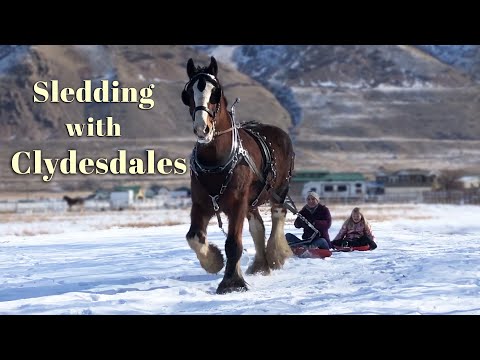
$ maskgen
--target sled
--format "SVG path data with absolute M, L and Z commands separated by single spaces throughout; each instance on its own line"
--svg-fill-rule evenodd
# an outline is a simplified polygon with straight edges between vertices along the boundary
M 333 245 L 335 251 L 343 252 L 360 251 L 366 251 L 370 250 L 370 246 L 368 245 L 353 247 L 345 247 L 337 246 Z
M 301 246 L 296 246 L 298 247 L 293 247 L 291 248 L 293 253 L 298 257 L 303 258 L 324 258 L 329 257 L 333 254 L 330 250 L 326 249 L 316 248 L 312 248 Z

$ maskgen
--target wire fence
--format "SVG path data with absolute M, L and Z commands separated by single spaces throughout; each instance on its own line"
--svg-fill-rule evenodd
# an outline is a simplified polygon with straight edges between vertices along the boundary
M 0 213 L 39 213 L 77 211 L 99 211 L 122 210 L 150 210 L 176 208 L 185 208 L 190 206 L 191 202 L 190 198 L 154 198 L 134 201 L 122 207 L 113 206 L 111 202 L 107 200 L 86 200 L 83 205 L 76 205 L 69 207 L 65 201 L 61 200 L 28 200 L 6 201 L 0 201 Z
M 122 210 L 128 209 L 137 210 L 150 210 L 174 208 L 186 208 L 191 206 L 191 199 L 187 197 L 176 198 L 176 197 L 161 197 L 134 201 L 121 208 L 113 207 L 111 202 L 107 200 L 86 200 L 83 205 L 69 207 L 65 201 L 56 199 L 48 200 L 24 200 L 0 201 L 0 213 L 31 213 L 54 212 L 79 211 L 99 211 Z M 322 202 L 326 202 L 330 204 L 342 204 L 377 203 L 381 204 L 388 203 L 414 203 L 437 204 L 474 205 L 480 205 L 480 190 L 474 190 L 472 191 L 426 191 L 419 193 L 403 193 L 376 195 L 368 196 L 364 198 L 354 197 L 331 197 L 327 200 L 321 199 Z M 292 200 L 297 204 L 304 204 L 304 199 L 300 196 L 292 196 Z

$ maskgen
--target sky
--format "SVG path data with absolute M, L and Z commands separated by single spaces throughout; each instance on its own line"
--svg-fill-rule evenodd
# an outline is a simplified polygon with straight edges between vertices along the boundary
M 407 204 L 365 204 L 360 207 L 372 226 L 378 247 L 375 251 L 338 253 L 324 259 L 289 258 L 282 269 L 274 271 L 270 276 L 243 275 L 250 288 L 246 292 L 217 295 L 215 291 L 223 276 L 223 270 L 217 274 L 207 274 L 186 242 L 185 236 L 189 228 L 189 209 L 140 210 L 111 212 L 77 211 L 52 213 L 0 214 L 0 314 L 134 315 L 139 314 L 166 315 L 314 315 L 425 315 L 438 314 L 447 315 L 480 314 L 480 206 Z M 333 224 L 329 231 L 332 240 L 354 206 L 328 204 L 333 218 Z M 240 262 L 243 273 L 254 259 L 255 250 L 246 221 L 243 233 L 244 252 Z M 213 217 L 208 228 L 208 240 L 216 244 L 223 252 L 225 237 Z M 288 212 L 285 230 L 299 235 L 299 230 L 293 227 L 294 215 Z M 271 225 L 268 208 L 261 207 L 268 237 Z M 222 219 L 226 228 L 227 220 L 223 214 Z

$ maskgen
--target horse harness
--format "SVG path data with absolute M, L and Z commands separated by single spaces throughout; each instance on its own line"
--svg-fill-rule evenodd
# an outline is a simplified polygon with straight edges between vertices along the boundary
M 215 76 L 202 72 L 192 77 L 185 85 L 182 95 L 182 100 L 185 105 L 189 105 L 189 97 L 187 89 L 198 77 L 204 81 L 209 82 L 215 86 L 215 93 L 210 97 L 210 102 L 216 105 L 214 112 L 204 106 L 197 106 L 189 113 L 194 121 L 196 111 L 206 111 L 213 120 L 213 126 L 214 136 L 218 136 L 232 131 L 232 144 L 230 153 L 228 158 L 223 165 L 210 166 L 202 165 L 197 158 L 197 149 L 198 143 L 194 148 L 190 160 L 191 173 L 194 173 L 199 181 L 198 174 L 216 174 L 228 171 L 225 179 L 217 195 L 209 195 L 218 220 L 218 224 L 223 233 L 227 235 L 223 229 L 218 204 L 220 196 L 224 193 L 233 176 L 234 169 L 243 158 L 249 166 L 263 184 L 263 188 L 250 206 L 255 208 L 260 198 L 265 191 L 269 191 L 273 186 L 277 175 L 274 152 L 271 143 L 267 143 L 267 139 L 255 130 L 255 122 L 249 122 L 235 125 L 235 105 L 239 102 L 239 98 L 236 99 L 228 112 L 232 126 L 226 130 L 220 131 L 215 131 L 216 116 L 220 109 L 220 101 L 223 91 Z M 260 172 L 246 149 L 242 146 L 242 142 L 238 130 L 241 128 L 255 139 L 261 150 L 264 165 L 261 173 Z M 318 234 L 318 230 L 304 217 L 299 212 L 290 196 L 287 194 L 285 199 L 281 199 L 277 193 L 274 191 L 269 194 L 277 201 L 282 202 L 284 206 L 294 214 L 301 218 L 314 231 L 312 238 Z M 290 169 L 288 180 L 292 175 L 292 169 Z M 268 178 L 269 174 L 273 175 Z
M 254 208 L 265 191 L 269 191 L 275 182 L 277 173 L 275 163 L 274 150 L 271 143 L 267 143 L 267 139 L 255 130 L 255 123 L 251 122 L 236 125 L 234 120 L 235 114 L 235 106 L 239 99 L 237 98 L 228 113 L 229 114 L 232 125 L 229 129 L 219 132 L 215 132 L 215 136 L 224 134 L 228 132 L 232 131 L 232 144 L 230 153 L 228 158 L 222 165 L 208 166 L 200 163 L 197 156 L 197 144 L 194 148 L 190 160 L 190 164 L 191 172 L 193 172 L 199 181 L 199 174 L 218 174 L 223 172 L 227 173 L 218 194 L 209 194 L 211 199 L 213 208 L 217 216 L 219 223 L 219 227 L 222 228 L 222 224 L 220 216 L 218 203 L 220 198 L 224 193 L 233 176 L 233 172 L 238 164 L 243 158 L 248 165 L 263 184 L 263 188 L 250 206 Z M 254 138 L 261 150 L 264 163 L 262 172 L 260 172 L 247 150 L 243 146 L 239 133 L 239 129 L 243 129 L 247 133 Z

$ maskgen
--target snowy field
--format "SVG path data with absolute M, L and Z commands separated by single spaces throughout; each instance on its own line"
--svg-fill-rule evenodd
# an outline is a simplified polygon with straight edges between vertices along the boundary
M 194 253 L 188 246 L 185 237 L 189 227 L 189 209 L 110 212 L 64 212 L 56 214 L 0 214 L 0 314 L 307 314 L 480 314 L 480 206 L 384 205 L 363 205 L 362 210 L 371 223 L 378 246 L 376 250 L 367 252 L 337 253 L 326 259 L 311 259 L 289 258 L 282 270 L 275 271 L 269 276 L 244 276 L 250 288 L 248 292 L 216 295 L 215 291 L 223 276 L 223 271 L 216 275 L 207 274 L 200 266 Z M 334 220 L 330 233 L 332 240 L 353 206 L 331 205 L 330 209 Z M 254 246 L 245 221 L 244 232 L 244 253 L 240 264 L 244 272 L 254 256 Z M 225 237 L 213 218 L 208 229 L 208 238 L 223 250 Z M 295 217 L 289 212 L 285 231 L 299 233 L 292 225 Z M 266 207 L 262 211 L 268 235 L 271 223 Z M 224 228 L 228 221 L 223 214 Z

